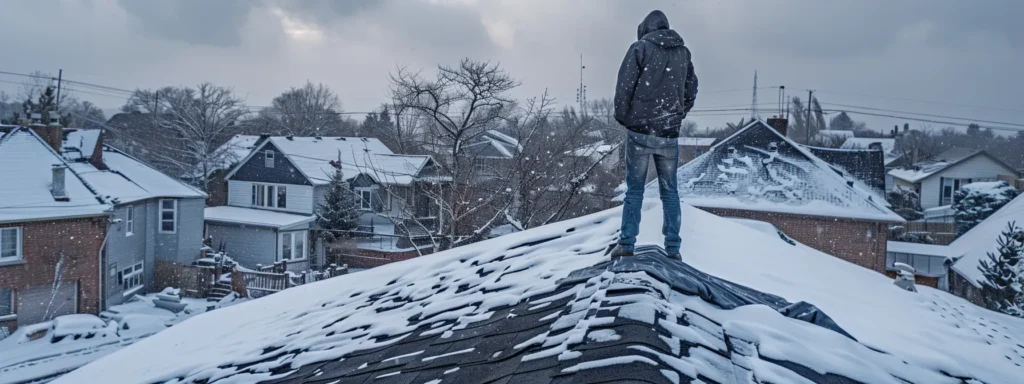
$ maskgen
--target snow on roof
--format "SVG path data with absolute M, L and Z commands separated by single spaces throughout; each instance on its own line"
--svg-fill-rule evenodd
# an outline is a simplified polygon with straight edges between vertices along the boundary
M 905 168 L 895 169 L 889 172 L 889 175 L 906 181 L 912 183 L 917 183 L 947 168 L 970 158 L 978 154 L 985 153 L 982 150 L 954 147 L 938 155 L 933 159 L 920 162 L 915 164 L 913 168 Z
M 823 136 L 845 138 L 851 138 L 855 137 L 855 133 L 853 131 L 845 130 L 822 130 L 818 132 L 818 135 Z
M 677 141 L 679 146 L 691 146 L 700 147 L 711 146 L 715 142 L 716 138 L 692 137 L 679 137 Z
M 0 213 L 0 222 L 10 222 L 67 217 L 97 216 L 108 214 L 109 205 L 102 203 L 96 196 L 76 174 L 73 168 L 65 171 L 65 190 L 67 201 L 56 201 L 51 192 L 54 164 L 67 165 L 60 155 L 28 129 L 17 129 L 4 136 L 0 143 Z
M 944 245 L 925 244 L 894 241 L 887 241 L 887 252 L 934 256 L 952 258 L 962 256 L 949 247 Z
M 235 135 L 230 139 L 218 148 L 217 153 L 222 153 L 223 163 L 219 169 L 227 169 L 246 158 L 249 153 L 255 148 L 260 137 L 259 135 Z
M 747 382 L 751 376 L 782 383 L 834 381 L 876 383 L 1017 382 L 1024 356 L 1011 351 L 1024 341 L 1024 320 L 988 311 L 947 293 L 921 285 L 916 293 L 895 288 L 890 278 L 803 246 L 784 243 L 779 238 L 684 205 L 683 263 L 648 253 L 610 263 L 603 251 L 619 229 L 621 207 L 610 210 L 299 287 L 195 317 L 57 379 L 54 384 L 100 381 L 111 383 L 224 381 L 327 382 L 580 382 L 638 380 L 650 382 L 688 382 L 700 377 L 709 382 Z M 661 202 L 651 201 L 645 206 L 638 244 L 660 244 Z
M 64 157 L 70 161 L 85 159 L 89 159 L 92 155 L 102 132 L 102 129 L 65 129 L 65 135 L 62 146 L 62 153 Z
M 964 254 L 963 257 L 953 264 L 952 269 L 959 273 L 976 286 L 981 287 L 979 282 L 985 278 L 978 269 L 981 260 L 988 260 L 987 254 L 991 252 L 998 255 L 998 248 L 997 241 L 1002 232 L 1008 229 L 1008 224 L 1014 222 L 1020 227 L 1024 227 L 1024 194 L 1011 201 L 949 245 L 954 253 Z
M 566 154 L 572 156 L 581 157 L 602 156 L 611 152 L 615 149 L 615 146 L 607 144 L 603 141 L 599 141 L 594 143 L 585 145 L 573 150 L 567 152 Z
M 383 183 L 406 184 L 411 183 L 429 160 L 429 156 L 405 155 L 396 155 L 377 138 L 349 137 L 293 137 L 273 136 L 266 141 L 271 143 L 287 157 L 289 161 L 315 185 L 328 184 L 335 170 L 330 162 L 337 162 L 340 154 L 341 169 L 346 178 L 351 178 L 363 173 L 367 174 Z
M 869 149 L 871 144 L 878 143 L 882 146 L 882 151 L 887 154 L 891 154 L 895 149 L 896 140 L 893 138 L 863 138 L 849 137 L 841 146 L 842 149 Z
M 217 206 L 204 208 L 204 217 L 206 221 L 236 224 L 260 226 L 283 229 L 288 229 L 297 227 L 312 222 L 316 217 L 312 215 L 304 215 L 259 209 L 228 206 Z
M 805 215 L 897 222 L 905 221 L 886 206 L 886 202 L 855 180 L 848 180 L 836 172 L 833 167 L 803 147 L 780 135 L 771 127 L 759 120 L 746 126 L 735 134 L 713 146 L 708 153 L 680 167 L 678 173 L 680 195 L 687 203 L 702 207 L 750 210 Z M 653 180 L 647 187 L 647 195 L 657 195 L 658 185 Z
M 522 150 L 522 146 L 520 144 L 518 140 L 510 136 L 500 132 L 496 130 L 487 130 L 485 135 L 501 141 L 506 144 L 511 145 L 515 147 L 519 150 Z

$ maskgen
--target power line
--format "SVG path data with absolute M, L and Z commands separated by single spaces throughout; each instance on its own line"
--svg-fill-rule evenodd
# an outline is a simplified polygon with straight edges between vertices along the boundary
M 832 103 L 824 103 L 825 105 L 829 105 L 843 107 L 855 108 L 874 111 L 897 113 L 902 113 L 914 115 L 939 118 L 961 120 L 965 120 L 973 122 L 977 122 L 995 124 L 1024 127 L 1024 124 L 993 121 L 968 118 L 921 113 L 905 111 L 893 110 L 877 108 L 865 107 L 851 105 Z
M 944 105 L 971 108 L 995 110 L 1015 112 L 1024 113 L 1024 110 L 1008 108 L 976 105 L 953 103 L 937 101 L 917 99 L 900 97 L 872 95 L 850 92 L 830 91 L 814 90 L 817 92 L 822 92 L 841 95 L 845 95 L 862 97 L 894 100 L 915 102 L 920 103 Z
M 970 123 L 948 121 L 936 120 L 915 117 L 876 113 L 860 111 L 830 109 L 824 111 L 837 112 L 844 112 L 871 116 L 895 118 L 912 121 L 946 125 L 950 126 L 969 127 Z M 981 128 L 1017 132 L 1024 132 L 1024 128 L 1004 127 L 977 125 Z

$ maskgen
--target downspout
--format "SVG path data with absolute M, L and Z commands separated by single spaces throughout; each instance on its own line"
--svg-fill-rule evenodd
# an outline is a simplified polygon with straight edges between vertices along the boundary
M 100 312 L 106 310 L 106 294 L 105 289 L 107 288 L 105 270 L 106 263 L 105 250 L 111 227 L 115 224 L 114 220 L 108 218 L 107 222 L 107 226 L 101 246 L 98 254 L 99 264 L 98 268 L 99 270 L 99 308 Z

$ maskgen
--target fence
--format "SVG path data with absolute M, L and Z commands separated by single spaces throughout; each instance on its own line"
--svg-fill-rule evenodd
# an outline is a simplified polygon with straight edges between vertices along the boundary
M 160 260 L 154 262 L 154 290 L 159 291 L 167 287 L 173 287 L 180 288 L 186 297 L 202 298 L 207 296 L 216 282 L 218 277 L 218 268 L 212 266 L 198 265 L 186 265 Z
M 907 233 L 919 233 L 928 235 L 939 245 L 947 245 L 953 242 L 957 236 L 957 232 L 956 223 L 952 222 L 915 222 L 902 223 Z
M 264 296 L 296 286 L 316 282 L 348 273 L 348 265 L 339 267 L 333 264 L 322 271 L 304 271 L 300 273 L 294 273 L 285 271 L 277 272 L 282 266 L 273 266 L 263 267 L 263 271 L 248 270 L 236 267 L 232 270 L 232 289 L 241 295 L 256 298 Z

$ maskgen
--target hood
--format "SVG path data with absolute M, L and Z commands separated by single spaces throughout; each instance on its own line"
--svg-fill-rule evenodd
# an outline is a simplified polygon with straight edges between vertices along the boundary
M 684 41 L 680 35 L 670 28 L 669 22 L 667 17 L 661 10 L 655 10 L 648 14 L 645 18 L 639 25 L 637 31 L 637 39 L 648 41 L 660 46 L 671 47 L 680 46 L 684 45 Z

